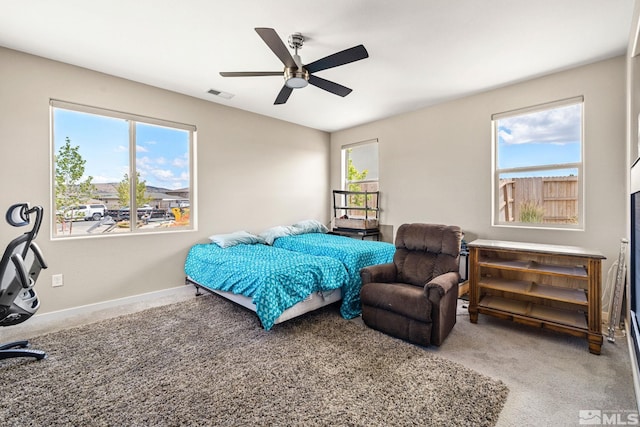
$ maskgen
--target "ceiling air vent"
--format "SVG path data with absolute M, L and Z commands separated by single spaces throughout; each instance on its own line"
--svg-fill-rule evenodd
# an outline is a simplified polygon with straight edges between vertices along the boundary
M 210 89 L 206 92 L 208 93 L 225 99 L 230 99 L 235 95 L 233 94 L 221 91 L 214 89 Z

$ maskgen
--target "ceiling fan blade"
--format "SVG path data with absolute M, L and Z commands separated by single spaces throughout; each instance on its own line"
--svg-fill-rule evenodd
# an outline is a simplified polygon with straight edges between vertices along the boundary
M 304 67 L 311 73 L 343 65 L 363 59 L 368 58 L 368 52 L 362 44 L 354 47 L 338 52 L 308 64 Z
M 313 85 L 334 94 L 344 97 L 353 91 L 351 89 L 331 81 L 318 77 L 314 75 L 310 75 L 308 82 Z
M 287 68 L 298 68 L 288 49 L 273 28 L 255 28 L 255 30 L 267 45 Z
M 293 90 L 294 89 L 287 87 L 285 84 L 279 93 L 274 103 L 274 105 L 282 104 L 286 103 Z
M 283 71 L 275 71 L 273 72 L 220 72 L 220 75 L 224 77 L 244 77 L 265 76 L 283 76 Z

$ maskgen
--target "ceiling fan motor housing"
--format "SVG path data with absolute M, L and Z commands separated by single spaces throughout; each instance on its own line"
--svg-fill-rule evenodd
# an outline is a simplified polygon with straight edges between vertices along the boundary
M 309 73 L 306 69 L 302 68 L 285 68 L 284 73 L 285 85 L 293 89 L 302 88 L 308 85 Z

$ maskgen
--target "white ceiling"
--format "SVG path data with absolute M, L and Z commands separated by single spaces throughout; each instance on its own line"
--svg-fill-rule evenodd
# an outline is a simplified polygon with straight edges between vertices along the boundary
M 296 3 L 282 0 L 121 0 L 99 1 L 73 0 L 0 0 L 0 46 L 14 49 L 136 81 L 218 103 L 326 131 L 334 131 L 572 67 L 620 55 L 626 52 L 634 0 L 329 0 Z M 273 27 L 285 42 L 291 33 L 301 32 L 307 40 L 299 53 L 304 64 L 362 43 L 369 52 L 369 58 L 316 74 L 354 90 L 345 99 L 312 86 L 295 90 L 285 105 L 272 105 L 284 82 L 281 77 L 222 78 L 219 71 L 278 71 L 284 67 L 255 31 L 255 27 Z M 211 88 L 236 95 L 228 101 L 206 93 Z

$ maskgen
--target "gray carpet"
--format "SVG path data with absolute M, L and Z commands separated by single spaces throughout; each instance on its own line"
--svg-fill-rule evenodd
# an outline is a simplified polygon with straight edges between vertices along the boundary
M 494 426 L 509 392 L 503 383 L 413 346 L 340 318 L 337 307 L 332 306 L 276 326 L 269 332 L 262 330 L 255 315 L 216 296 L 206 296 L 179 303 L 38 337 L 31 340 L 33 347 L 46 350 L 50 356 L 44 360 L 17 359 L 0 361 L 0 418 L 4 425 L 20 426 L 81 425 L 101 426 L 254 425 L 322 425 L 369 426 L 373 425 L 418 426 L 465 425 Z

